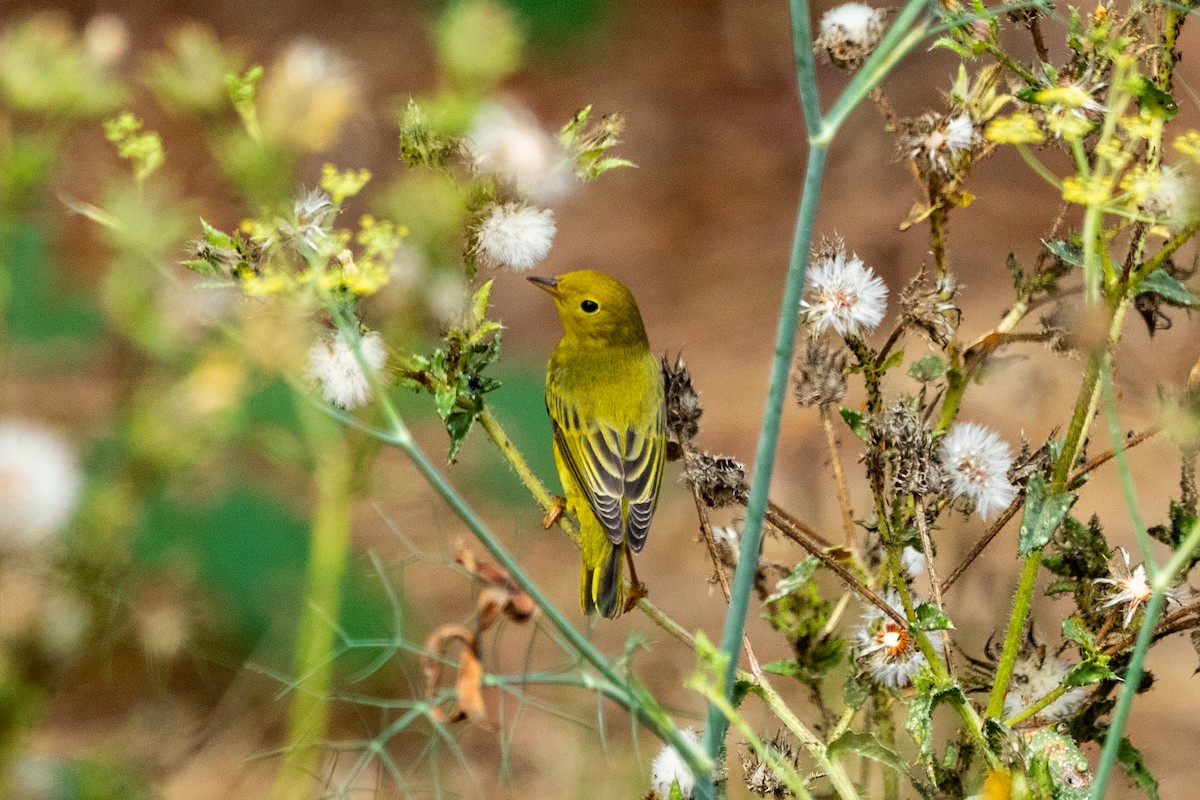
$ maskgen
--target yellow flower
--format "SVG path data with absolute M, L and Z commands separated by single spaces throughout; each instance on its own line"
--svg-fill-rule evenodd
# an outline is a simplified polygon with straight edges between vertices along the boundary
M 1014 114 L 994 119 L 986 128 L 985 137 L 991 141 L 1002 144 L 1034 144 L 1041 143 L 1045 137 L 1038 125 L 1036 120 L 1031 114 L 1024 112 L 1019 112 Z

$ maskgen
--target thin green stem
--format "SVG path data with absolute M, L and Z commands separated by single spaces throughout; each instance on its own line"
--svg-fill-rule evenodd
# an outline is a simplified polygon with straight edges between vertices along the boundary
M 799 308 L 820 187 L 827 155 L 825 147 L 811 146 L 799 214 L 777 330 L 775 351 L 770 382 L 751 480 L 738 563 L 735 569 L 730 602 L 726 614 L 720 650 L 728 656 L 726 691 L 731 693 L 734 683 L 733 678 L 754 582 L 783 407 L 787 391 L 788 373 L 794 352 Z M 715 706 L 710 706 L 704 737 L 704 748 L 714 762 L 723 742 L 727 720 Z M 700 780 L 697 787 L 700 800 L 710 800 L 713 792 L 711 781 Z
M 1113 444 L 1114 458 L 1132 525 L 1144 562 L 1151 578 L 1157 574 L 1157 565 L 1137 500 L 1137 495 L 1124 446 L 1124 441 L 1117 413 L 1117 404 L 1111 369 L 1106 365 L 1101 372 L 1101 389 L 1104 401 L 1109 433 Z
M 874 52 L 857 72 L 842 94 L 820 121 L 819 134 L 809 136 L 812 147 L 827 147 L 849 115 L 911 50 L 927 36 L 929 24 L 928 14 L 929 0 L 909 0 L 882 39 Z M 808 20 L 808 4 L 803 0 L 790 0 L 796 52 L 805 46 L 811 53 L 812 46 Z M 800 77 L 800 86 L 804 87 L 806 80 L 814 82 L 810 59 L 807 63 L 797 62 L 797 70 Z M 820 111 L 805 104 L 805 117 L 816 120 Z M 798 22 L 800 15 L 804 16 L 803 27 Z M 805 100 L 805 91 L 801 88 L 801 100 Z M 801 34 L 805 35 L 804 40 L 799 39 Z
M 1014 669 L 1016 657 L 1025 626 L 1025 622 L 1041 563 L 1041 550 L 1036 550 L 1027 557 L 1022 571 L 1010 617 L 1000 661 L 994 679 L 993 687 L 985 713 L 985 718 L 998 718 L 1003 710 L 1004 701 Z
M 1151 642 L 1156 621 L 1166 596 L 1159 590 L 1153 594 L 1147 606 L 1143 622 L 1124 679 L 1124 684 L 1107 731 L 1100 761 L 1095 774 L 1091 796 L 1091 800 L 1104 800 L 1109 777 L 1116 760 L 1132 701 L 1141 681 L 1144 659 Z
M 351 537 L 351 496 L 352 468 L 346 444 L 335 424 L 302 401 L 297 400 L 297 409 L 315 463 L 316 501 L 311 530 L 307 575 L 306 605 L 302 613 L 294 665 L 297 682 L 292 694 L 285 751 L 271 796 L 275 800 L 303 800 L 311 795 L 320 757 L 318 746 L 325 736 L 334 657 L 335 629 Z
M 756 682 L 757 690 L 768 707 L 784 725 L 808 751 L 818 766 L 826 775 L 838 796 L 846 800 L 856 800 L 860 795 L 845 769 L 840 763 L 829 757 L 827 747 L 796 715 L 768 681 L 760 679 Z

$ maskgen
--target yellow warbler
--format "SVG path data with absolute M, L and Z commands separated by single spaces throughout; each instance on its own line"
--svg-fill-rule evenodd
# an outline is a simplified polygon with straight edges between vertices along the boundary
M 629 557 L 632 583 L 638 588 L 629 551 L 640 552 L 645 542 L 661 484 L 665 446 L 664 392 L 660 367 L 651 353 L 639 310 L 630 291 L 615 279 L 594 271 L 575 271 L 553 278 L 532 277 L 528 279 L 552 295 L 565 330 L 548 363 L 546 402 L 554 433 L 554 454 L 569 511 L 579 519 L 582 545 L 581 604 L 588 614 L 598 609 L 606 618 L 617 617 L 623 612 L 622 561 Z

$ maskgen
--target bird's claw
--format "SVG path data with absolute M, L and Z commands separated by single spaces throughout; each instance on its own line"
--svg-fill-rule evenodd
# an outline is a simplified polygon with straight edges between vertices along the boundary
M 640 599 L 648 596 L 649 592 L 647 586 L 643 583 L 639 581 L 629 587 L 625 597 L 625 603 L 623 611 L 628 612 L 632 610 Z
M 542 522 L 543 528 L 547 530 L 554 526 L 562 517 L 566 510 L 567 504 L 565 498 L 561 497 L 555 496 L 551 507 L 544 516 Z

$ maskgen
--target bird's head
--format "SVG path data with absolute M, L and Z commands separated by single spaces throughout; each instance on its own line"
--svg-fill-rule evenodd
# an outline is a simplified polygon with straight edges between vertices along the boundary
M 605 274 L 589 270 L 568 272 L 555 278 L 529 277 L 531 282 L 548 292 L 554 299 L 564 330 L 564 340 L 583 346 L 621 346 L 648 345 L 646 334 L 636 302 L 631 293 L 622 283 Z

